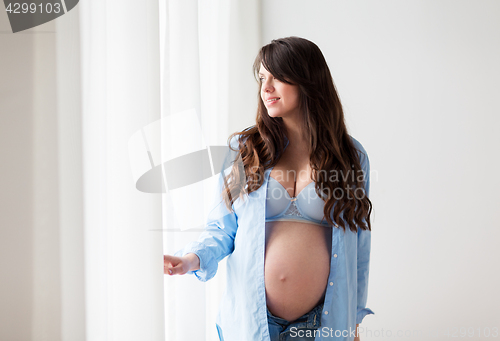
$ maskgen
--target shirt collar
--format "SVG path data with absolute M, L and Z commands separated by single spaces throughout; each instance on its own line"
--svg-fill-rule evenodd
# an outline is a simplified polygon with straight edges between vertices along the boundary
M 289 143 L 289 140 L 286 135 L 284 135 L 285 141 L 286 142 L 285 145 L 284 149 L 285 151 Z

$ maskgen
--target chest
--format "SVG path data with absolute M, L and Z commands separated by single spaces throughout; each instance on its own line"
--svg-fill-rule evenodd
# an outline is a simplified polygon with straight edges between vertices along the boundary
M 286 190 L 291 197 L 297 196 L 299 193 L 313 181 L 312 176 L 312 168 L 311 168 L 309 159 L 310 158 L 290 153 L 284 155 L 273 168 L 270 173 L 270 176 L 279 182 Z

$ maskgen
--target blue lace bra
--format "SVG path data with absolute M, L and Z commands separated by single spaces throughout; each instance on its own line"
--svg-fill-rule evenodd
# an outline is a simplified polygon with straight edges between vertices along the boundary
M 290 197 L 287 190 L 273 177 L 269 176 L 266 200 L 266 217 L 265 222 L 274 221 L 292 221 L 311 222 L 322 225 L 329 226 L 328 222 L 324 219 L 324 206 L 325 202 L 321 199 L 315 191 L 314 181 L 310 183 L 297 195 L 295 195 L 296 181 L 294 185 L 294 196 Z

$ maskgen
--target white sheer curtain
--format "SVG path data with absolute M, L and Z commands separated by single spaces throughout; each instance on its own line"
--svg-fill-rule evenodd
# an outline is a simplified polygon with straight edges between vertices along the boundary
M 162 92 L 162 116 L 164 122 L 169 122 L 162 132 L 162 148 L 166 149 L 175 146 L 195 150 L 196 143 L 200 147 L 227 145 L 228 134 L 246 127 L 254 121 L 256 105 L 256 90 L 252 72 L 252 63 L 260 46 L 259 13 L 259 0 L 246 1 L 216 0 L 212 1 L 178 0 L 160 0 L 160 23 Z M 215 277 L 204 284 L 192 276 L 165 277 L 165 298 L 166 340 L 218 340 L 215 322 L 219 303 L 225 286 L 226 276 L 225 260 L 223 260 Z M 182 207 L 178 204 L 177 193 L 168 192 L 163 196 L 164 217 L 163 224 L 165 254 L 171 254 L 198 237 L 207 213 L 206 209 L 213 196 L 210 185 L 199 183 L 187 186 L 186 195 L 191 195 L 191 202 Z M 196 122 L 187 130 L 173 125 L 173 117 L 194 117 Z M 193 226 L 184 226 L 188 217 Z
M 83 169 L 85 264 L 85 299 L 87 340 L 128 340 L 164 340 L 162 241 L 161 235 L 153 230 L 161 228 L 161 195 L 145 194 L 135 188 L 130 165 L 128 145 L 130 137 L 144 126 L 160 118 L 160 91 L 158 0 L 149 0 L 138 2 L 130 0 L 86 0 L 79 3 L 81 26 Z

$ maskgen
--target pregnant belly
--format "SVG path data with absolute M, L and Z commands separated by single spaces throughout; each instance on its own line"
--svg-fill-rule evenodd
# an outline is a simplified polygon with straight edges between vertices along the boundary
M 331 228 L 309 223 L 282 221 L 266 222 L 265 278 L 266 297 L 268 310 L 274 315 L 285 319 L 289 321 L 293 321 L 308 312 L 320 302 L 325 293 L 330 269 L 331 245 Z

